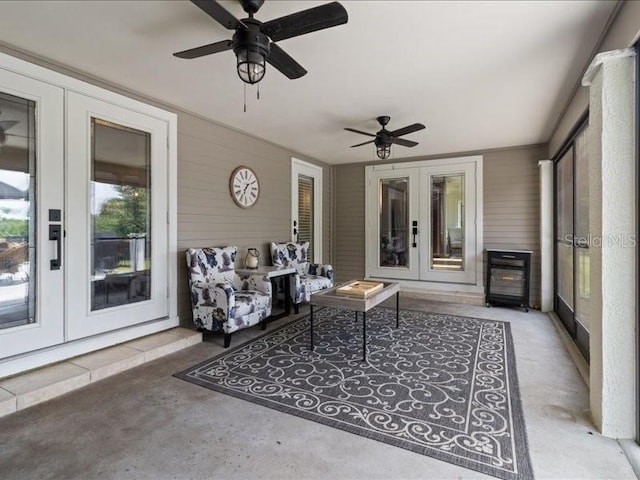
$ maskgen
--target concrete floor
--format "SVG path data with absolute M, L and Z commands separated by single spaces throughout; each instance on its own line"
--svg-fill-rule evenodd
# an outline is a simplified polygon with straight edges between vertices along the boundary
M 175 373 L 222 351 L 222 335 L 206 337 L 203 343 L 117 375 L 61 397 L 0 419 L 0 475 L 2 479 L 296 479 L 431 479 L 490 478 L 479 473 L 224 395 L 172 377 Z M 551 320 L 541 312 L 436 303 L 403 297 L 400 308 L 406 308 L 510 321 L 514 338 L 518 375 L 534 472 L 537 479 L 634 479 L 635 475 L 619 444 L 598 434 L 590 419 L 588 408 L 588 390 Z M 234 334 L 232 346 L 262 333 L 257 327 Z M 288 319 L 284 319 L 270 325 L 270 330 Z

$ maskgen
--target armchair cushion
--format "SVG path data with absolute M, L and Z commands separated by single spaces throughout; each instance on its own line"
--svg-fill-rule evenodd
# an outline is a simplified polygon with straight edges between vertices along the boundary
M 222 331 L 229 333 L 257 324 L 271 314 L 271 283 L 268 278 L 258 275 L 239 276 L 233 268 L 237 250 L 233 245 L 229 247 L 215 247 L 187 250 L 186 258 L 189 269 L 189 281 L 193 311 L 193 322 L 198 327 L 213 331 Z

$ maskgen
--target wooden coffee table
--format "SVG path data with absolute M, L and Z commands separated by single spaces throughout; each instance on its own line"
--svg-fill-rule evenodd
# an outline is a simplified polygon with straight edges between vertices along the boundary
M 356 281 L 352 281 L 312 294 L 310 301 L 310 347 L 313 352 L 314 348 L 314 306 L 324 306 L 347 309 L 355 312 L 356 320 L 358 319 L 358 312 L 362 312 L 363 322 L 363 361 L 366 361 L 366 312 L 378 305 L 395 294 L 396 296 L 396 328 L 399 328 L 399 284 L 396 282 L 378 282 L 383 284 L 383 289 L 368 296 L 363 298 L 340 294 L 337 293 L 337 289 L 343 286 Z

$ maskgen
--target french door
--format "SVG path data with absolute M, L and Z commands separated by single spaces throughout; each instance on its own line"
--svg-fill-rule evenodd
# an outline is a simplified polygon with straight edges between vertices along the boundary
M 3 359 L 165 317 L 169 315 L 168 172 L 167 122 L 149 115 L 56 86 L 0 68 L 0 359 Z
M 296 159 L 292 159 L 292 239 L 297 242 L 309 242 L 309 259 L 314 263 L 322 263 L 322 168 L 312 164 Z
M 477 166 L 475 161 L 423 162 L 367 167 L 367 231 L 367 275 L 374 277 L 466 284 L 476 284 L 478 277 L 478 251 L 476 226 Z

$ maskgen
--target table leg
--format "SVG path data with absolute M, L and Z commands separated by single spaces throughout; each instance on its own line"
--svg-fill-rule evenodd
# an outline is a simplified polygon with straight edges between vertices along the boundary
M 363 361 L 366 361 L 366 356 L 367 352 L 366 347 L 366 312 L 363 312 Z
M 312 303 L 310 306 L 310 348 L 312 352 L 314 349 L 314 332 L 313 328 L 314 312 L 314 308 Z
M 284 286 L 285 294 L 284 292 L 285 302 L 285 312 L 287 316 L 291 313 L 291 308 L 290 285 L 290 280 L 291 274 L 286 274 L 284 280 Z
M 399 326 L 399 290 L 396 294 L 396 328 L 400 327 Z
M 355 311 L 355 319 L 357 323 L 358 320 L 358 311 Z

